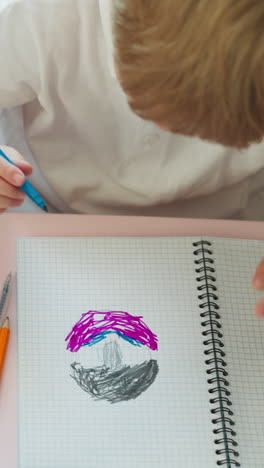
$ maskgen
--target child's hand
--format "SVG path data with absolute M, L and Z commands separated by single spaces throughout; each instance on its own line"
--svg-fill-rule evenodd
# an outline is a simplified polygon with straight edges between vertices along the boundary
M 255 273 L 253 280 L 253 286 L 256 290 L 260 291 L 264 290 L 264 260 L 262 260 L 258 266 Z M 264 319 L 264 299 L 261 299 L 256 305 L 255 312 L 258 317 L 263 317 Z
M 17 207 L 21 205 L 24 201 L 25 195 L 18 187 L 22 185 L 25 181 L 25 176 L 32 174 L 32 166 L 24 160 L 23 156 L 14 149 L 10 147 L 6 146 L 0 146 L 3 151 L 16 165 L 16 167 L 11 164 L 4 159 L 0 155 L 0 213 L 4 212 L 7 208 L 12 207 Z

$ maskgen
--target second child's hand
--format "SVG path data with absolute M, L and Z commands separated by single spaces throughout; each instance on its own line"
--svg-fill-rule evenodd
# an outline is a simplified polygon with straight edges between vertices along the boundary
M 253 280 L 253 287 L 258 291 L 263 291 L 264 294 L 264 260 L 262 260 L 257 267 Z M 264 296 L 256 305 L 255 309 L 255 313 L 257 317 L 264 318 Z

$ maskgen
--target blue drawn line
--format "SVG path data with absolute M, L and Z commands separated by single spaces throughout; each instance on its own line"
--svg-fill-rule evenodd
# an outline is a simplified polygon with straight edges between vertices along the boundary
M 140 342 L 132 338 L 128 337 L 120 332 L 118 331 L 106 331 L 97 335 L 93 335 L 91 336 L 92 340 L 87 343 L 84 343 L 81 347 L 88 346 L 90 347 L 104 340 L 107 336 L 107 335 L 115 333 L 116 334 L 121 338 L 133 345 L 139 347 L 143 346 L 142 345 Z

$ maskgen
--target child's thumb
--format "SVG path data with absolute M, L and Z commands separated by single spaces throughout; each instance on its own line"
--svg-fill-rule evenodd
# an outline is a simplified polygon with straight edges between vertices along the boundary
M 0 146 L 0 148 L 17 167 L 27 176 L 31 174 L 33 170 L 31 164 L 27 162 L 23 156 L 15 149 L 11 147 L 5 146 Z

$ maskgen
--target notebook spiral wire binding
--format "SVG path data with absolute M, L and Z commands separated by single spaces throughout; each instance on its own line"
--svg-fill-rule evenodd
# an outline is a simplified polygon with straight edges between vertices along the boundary
M 206 357 L 205 363 L 207 367 L 209 393 L 211 397 L 209 401 L 212 406 L 211 413 L 213 415 L 212 422 L 214 426 L 213 432 L 215 436 L 216 454 L 220 459 L 215 463 L 219 466 L 226 466 L 227 468 L 240 467 L 240 463 L 236 460 L 239 456 L 237 449 L 238 444 L 235 439 L 236 433 L 233 428 L 234 424 L 233 418 L 233 413 L 231 409 L 232 403 L 230 399 L 231 394 L 228 389 L 229 383 L 227 379 L 228 373 L 226 369 L 227 365 L 225 358 L 223 338 L 221 331 L 221 317 L 219 311 L 215 272 L 211 241 L 202 240 L 197 242 L 193 243 L 196 267 L 195 271 L 197 275 L 196 280 L 198 284 L 197 289 L 199 293 L 198 298 L 200 303 L 199 307 L 201 310 L 200 316 L 202 320 L 201 324 L 203 328 L 202 334 L 204 338 L 203 345 L 206 347 L 204 353 Z

